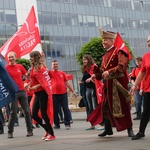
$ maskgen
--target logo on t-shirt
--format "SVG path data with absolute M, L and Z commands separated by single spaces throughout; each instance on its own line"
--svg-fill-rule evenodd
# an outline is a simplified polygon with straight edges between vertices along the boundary
M 60 73 L 60 77 L 63 77 L 62 73 L 61 75 Z
M 17 69 L 17 72 L 21 72 L 20 69 Z

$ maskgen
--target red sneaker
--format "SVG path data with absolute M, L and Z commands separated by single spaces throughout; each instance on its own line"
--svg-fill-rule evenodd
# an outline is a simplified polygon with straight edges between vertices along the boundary
M 49 133 L 47 131 L 45 135 L 44 136 L 43 138 L 42 136 L 42 140 L 44 140 L 48 137 Z
M 55 138 L 57 137 L 51 135 L 47 136 L 48 137 L 44 140 L 46 141 L 50 141 L 55 140 Z

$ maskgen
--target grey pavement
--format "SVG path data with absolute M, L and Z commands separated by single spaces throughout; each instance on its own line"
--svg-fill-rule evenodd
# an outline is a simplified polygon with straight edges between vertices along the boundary
M 127 131 L 117 132 L 116 132 L 115 128 L 113 129 L 114 133 L 112 136 L 108 136 L 101 138 L 97 136 L 98 134 L 102 132 L 102 131 L 93 130 L 87 131 L 85 129 L 91 126 L 90 125 L 86 120 L 86 116 L 85 112 L 72 112 L 73 119 L 74 121 L 72 125 L 70 130 L 65 130 L 65 128 L 63 124 L 61 124 L 61 128 L 59 129 L 55 129 L 54 131 L 56 136 L 56 140 L 52 141 L 44 141 L 41 139 L 42 137 L 45 133 L 43 129 L 42 128 L 38 128 L 34 129 L 34 136 L 32 137 L 26 137 L 26 131 L 24 118 L 19 118 L 19 120 L 20 126 L 16 127 L 15 128 L 14 134 L 14 138 L 10 139 L 7 138 L 7 128 L 5 125 L 5 133 L 1 135 L 0 136 L 0 150 L 10 150 L 8 149 L 15 150 L 101 150 L 99 149 L 106 150 L 150 150 L 150 127 L 149 123 L 146 132 L 146 137 L 142 139 L 136 141 L 132 141 L 127 135 Z M 137 133 L 140 121 L 139 120 L 137 121 L 133 121 L 134 126 L 133 127 L 135 133 Z M 132 115 L 133 118 L 136 115 Z M 97 128 L 99 127 L 98 125 Z

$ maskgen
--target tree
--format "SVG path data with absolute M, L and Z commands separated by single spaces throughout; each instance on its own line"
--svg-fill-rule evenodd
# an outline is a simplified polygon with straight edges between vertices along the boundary
M 22 64 L 27 71 L 30 67 L 30 61 L 27 59 L 23 58 L 19 58 L 16 60 L 17 64 Z
M 101 62 L 102 55 L 103 55 L 105 51 L 102 45 L 102 40 L 99 36 L 98 38 L 93 38 L 87 43 L 83 45 L 78 53 L 76 58 L 78 63 L 79 63 L 80 66 L 82 66 L 83 62 L 82 64 L 82 59 L 83 55 L 87 54 L 92 56 L 98 66 L 100 66 Z
M 77 54 L 76 59 L 80 66 L 84 65 L 83 64 L 82 60 L 83 56 L 83 55 L 87 54 L 92 56 L 98 66 L 100 66 L 102 59 L 102 57 L 105 52 L 105 50 L 102 45 L 102 38 L 98 37 L 96 38 L 92 38 L 89 42 L 85 44 L 81 47 L 79 52 Z M 128 43 L 125 40 L 124 42 L 125 44 L 129 50 L 132 55 L 133 55 Z

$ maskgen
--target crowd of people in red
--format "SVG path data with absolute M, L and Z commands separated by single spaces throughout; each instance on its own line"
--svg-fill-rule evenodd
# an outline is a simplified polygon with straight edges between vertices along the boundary
M 102 45 L 106 51 L 102 58 L 101 66 L 99 67 L 95 64 L 94 59 L 89 55 L 83 55 L 83 69 L 82 67 L 83 76 L 82 80 L 79 84 L 84 84 L 84 92 L 83 96 L 86 103 L 87 119 L 91 124 L 91 127 L 85 130 L 91 130 L 95 129 L 95 125 L 103 123 L 104 125 L 104 131 L 97 136 L 102 137 L 113 135 L 113 131 L 112 127 L 115 127 L 118 132 L 125 130 L 127 130 L 127 135 L 133 140 L 139 139 L 145 136 L 145 132 L 150 116 L 150 103 L 149 99 L 150 95 L 150 88 L 149 84 L 150 78 L 149 60 L 150 52 L 146 53 L 143 57 L 136 57 L 136 68 L 133 69 L 130 77 L 131 83 L 131 87 L 130 92 L 128 87 L 129 79 L 129 75 L 127 71 L 129 60 L 129 56 L 126 50 L 117 48 L 114 44 L 116 33 L 108 31 L 105 31 L 100 28 L 100 34 L 102 38 Z M 8 65 L 6 65 L 6 69 L 18 86 L 19 90 L 15 96 L 15 100 L 9 105 L 8 132 L 8 138 L 13 138 L 14 128 L 14 124 L 17 117 L 18 101 L 23 111 L 26 124 L 27 133 L 27 137 L 33 136 L 33 124 L 40 125 L 45 131 L 45 135 L 41 138 L 46 141 L 50 141 L 56 139 L 53 129 L 60 129 L 60 124 L 59 113 L 60 109 L 63 109 L 64 117 L 64 125 L 68 131 L 71 127 L 70 122 L 72 118 L 68 105 L 67 86 L 76 98 L 77 94 L 69 82 L 66 74 L 58 69 L 58 64 L 57 60 L 52 60 L 52 70 L 48 70 L 46 67 L 44 57 L 39 51 L 32 51 L 30 54 L 30 60 L 31 68 L 27 72 L 23 66 L 16 63 L 17 55 L 13 52 L 8 52 Z M 134 136 L 131 114 L 131 98 L 134 94 L 134 97 L 137 117 L 132 120 L 140 120 L 139 132 Z M 150 36 L 148 36 L 147 44 L 150 48 Z M 22 76 L 27 77 L 24 83 L 22 79 Z M 32 123 L 31 117 L 34 121 Z M 142 109 L 142 103 L 143 105 L 143 112 Z

